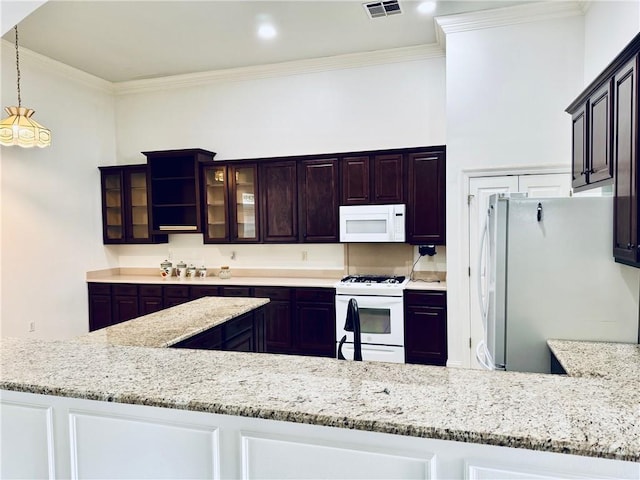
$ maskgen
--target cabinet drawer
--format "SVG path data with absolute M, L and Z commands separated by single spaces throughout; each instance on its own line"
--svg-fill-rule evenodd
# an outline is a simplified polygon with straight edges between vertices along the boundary
M 446 307 L 446 292 L 442 291 L 405 291 L 405 300 L 407 306 L 414 305 L 439 306 Z
M 221 292 L 222 296 L 229 297 L 252 297 L 251 292 L 251 287 L 221 287 Z
M 179 298 L 189 298 L 189 286 L 164 286 L 164 296 L 168 297 Z
M 215 286 L 191 286 L 190 289 L 190 298 L 195 299 L 210 296 L 219 296 L 219 287 Z
M 114 295 L 134 296 L 138 296 L 138 285 L 122 284 L 113 284 L 112 287 L 112 291 Z
M 225 329 L 225 333 L 224 337 L 225 341 L 226 341 L 248 330 L 253 330 L 253 314 L 249 313 L 241 316 L 224 324 Z
M 299 301 L 317 302 L 328 303 L 333 303 L 335 298 L 335 289 L 312 289 L 301 288 L 296 290 L 296 300 Z
M 268 298 L 272 300 L 290 300 L 291 298 L 292 289 L 284 287 L 255 287 L 254 290 L 254 296 L 262 298 Z
M 111 295 L 111 285 L 103 283 L 89 283 L 88 288 L 89 294 L 96 295 Z
M 148 297 L 157 296 L 155 297 L 163 295 L 162 294 L 162 286 L 150 285 L 140 285 L 138 290 L 140 296 L 150 296 Z

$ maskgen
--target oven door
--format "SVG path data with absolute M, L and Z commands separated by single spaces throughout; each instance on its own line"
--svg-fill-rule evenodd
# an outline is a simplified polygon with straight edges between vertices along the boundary
M 362 344 L 362 361 L 373 361 L 395 363 L 405 363 L 405 351 L 403 347 L 394 346 Z M 354 354 L 354 347 L 352 343 L 345 343 L 342 348 L 342 352 L 346 360 L 353 360 Z
M 402 347 L 404 343 L 404 324 L 403 297 L 336 295 L 336 340 L 339 341 L 346 334 L 348 343 L 354 343 L 353 332 L 343 331 L 346 319 L 349 300 L 354 297 L 358 305 L 361 328 L 361 344 L 366 344 L 396 346 Z

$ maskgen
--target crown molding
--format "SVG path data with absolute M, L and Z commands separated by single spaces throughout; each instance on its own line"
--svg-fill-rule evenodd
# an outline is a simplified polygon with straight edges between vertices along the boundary
M 446 48 L 446 35 L 457 33 L 539 21 L 584 15 L 585 1 L 545 1 L 468 13 L 444 16 L 434 18 L 437 42 L 442 48 Z
M 122 95 L 212 84 L 213 83 L 242 81 L 321 72 L 335 70 L 363 67 L 444 57 L 444 50 L 437 44 L 430 44 L 360 53 L 340 55 L 336 56 L 302 60 L 263 65 L 171 76 L 149 79 L 113 83 L 115 95 Z
M 71 81 L 101 92 L 109 94 L 114 94 L 114 84 L 111 82 L 87 73 L 63 63 L 20 46 L 19 51 L 21 61 L 25 60 L 29 63 L 33 65 L 44 69 L 51 73 L 59 75 Z M 7 54 L 6 50 L 10 49 L 15 58 L 15 45 L 9 41 L 2 39 L 1 44 L 3 50 L 3 55 Z

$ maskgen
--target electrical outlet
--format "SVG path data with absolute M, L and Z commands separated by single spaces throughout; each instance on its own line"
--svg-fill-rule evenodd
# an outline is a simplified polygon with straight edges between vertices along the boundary
M 302 251 L 302 261 L 307 261 L 308 259 L 308 255 L 307 251 Z
M 35 332 L 35 323 L 33 320 L 31 323 L 30 321 L 29 328 L 29 332 Z

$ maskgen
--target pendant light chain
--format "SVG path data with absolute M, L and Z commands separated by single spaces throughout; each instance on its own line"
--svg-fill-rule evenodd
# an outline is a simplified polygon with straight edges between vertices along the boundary
M 15 38 L 16 58 L 17 80 L 17 87 L 18 103 L 18 107 L 21 107 L 21 100 L 20 81 L 21 77 L 20 72 L 19 60 L 18 39 L 18 26 L 16 25 L 14 26 L 15 34 Z

